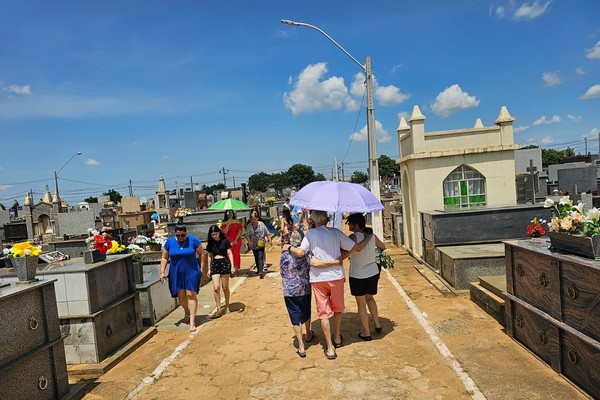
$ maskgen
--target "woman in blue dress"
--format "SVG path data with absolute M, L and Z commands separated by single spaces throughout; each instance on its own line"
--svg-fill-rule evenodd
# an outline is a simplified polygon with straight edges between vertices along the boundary
M 199 239 L 188 234 L 185 225 L 175 225 L 175 236 L 170 238 L 165 242 L 160 265 L 160 280 L 164 283 L 166 279 L 165 272 L 167 262 L 170 262 L 168 279 L 169 287 L 172 297 L 177 297 L 185 312 L 184 321 L 190 324 L 189 331 L 193 333 L 196 329 L 195 319 L 197 310 L 197 294 L 199 291 L 202 272 L 204 269 L 204 253 L 202 245 Z M 199 264 L 197 257 L 201 260 Z

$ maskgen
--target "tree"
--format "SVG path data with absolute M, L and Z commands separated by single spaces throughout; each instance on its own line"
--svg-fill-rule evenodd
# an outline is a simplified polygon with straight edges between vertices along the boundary
M 325 181 L 327 180 L 325 176 L 321 173 L 317 173 L 315 176 L 315 181 Z
M 96 197 L 89 197 L 84 199 L 84 202 L 91 203 L 98 203 L 98 198 Z
M 354 171 L 351 177 L 351 182 L 354 183 L 361 184 L 367 182 L 369 178 L 367 174 L 367 173 L 360 171 L 356 170 L 358 171 Z
M 109 196 L 111 202 L 112 202 L 115 204 L 121 203 L 120 202 L 122 198 L 122 194 L 121 196 L 116 190 L 112 189 L 111 189 L 108 191 L 103 193 L 103 195 L 108 196 Z
M 269 174 L 264 172 L 261 172 L 250 176 L 248 180 L 248 185 L 249 189 L 253 189 L 259 191 L 265 191 L 271 182 L 271 178 Z
M 553 149 L 542 149 L 542 166 L 545 167 L 556 164 L 562 164 L 566 162 L 567 158 L 575 156 L 574 151 L 572 148 L 569 147 L 561 151 Z
M 379 176 L 383 178 L 391 178 L 395 176 L 400 176 L 400 168 L 396 161 L 392 159 L 386 155 L 383 154 L 378 157 L 378 164 Z
M 294 164 L 289 168 L 287 172 L 288 182 L 289 185 L 293 185 L 299 188 L 303 187 L 307 184 L 316 180 L 315 174 L 313 169 L 309 166 L 301 164 Z

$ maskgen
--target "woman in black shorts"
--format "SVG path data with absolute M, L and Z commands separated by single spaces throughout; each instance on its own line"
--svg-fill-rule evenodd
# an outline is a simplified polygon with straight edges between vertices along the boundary
M 225 313 L 229 312 L 230 295 L 229 282 L 230 275 L 235 273 L 235 269 L 233 261 L 233 254 L 231 248 L 231 244 L 224 234 L 217 225 L 213 225 L 209 228 L 208 237 L 206 250 L 209 255 L 209 262 L 210 268 L 208 272 L 208 277 L 212 279 L 217 312 L 212 313 L 214 318 L 218 317 Z M 221 298 L 220 294 L 222 286 L 225 299 L 225 309 L 221 312 Z
M 348 216 L 346 223 L 352 233 L 349 237 L 356 242 L 369 241 L 361 251 L 352 251 L 350 254 L 350 262 L 349 281 L 351 293 L 355 297 L 357 305 L 359 318 L 364 331 L 357 334 L 362 340 L 371 341 L 371 336 L 367 311 L 367 306 L 373 320 L 376 332 L 380 333 L 382 329 L 379 321 L 377 305 L 374 298 L 377 293 L 377 287 L 380 274 L 376 261 L 375 247 L 385 251 L 385 244 L 366 227 L 365 217 L 361 214 L 352 214 Z M 365 230 L 369 230 L 369 237 L 365 238 Z

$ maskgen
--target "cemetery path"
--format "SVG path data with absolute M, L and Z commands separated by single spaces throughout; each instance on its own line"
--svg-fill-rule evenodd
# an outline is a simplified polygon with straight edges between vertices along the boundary
M 383 332 L 368 343 L 358 338 L 359 325 L 355 301 L 346 290 L 346 309 L 342 322 L 343 347 L 337 349 L 338 358 L 332 362 L 323 355 L 324 341 L 313 307 L 313 320 L 316 339 L 307 346 L 307 358 L 299 358 L 295 351 L 293 333 L 281 294 L 281 283 L 278 272 L 271 272 L 263 281 L 254 276 L 244 276 L 233 279 L 232 312 L 212 321 L 199 316 L 202 322 L 196 334 L 188 334 L 185 326 L 176 327 L 160 325 L 158 333 L 104 375 L 89 384 L 84 399 L 194 399 L 198 398 L 241 399 L 323 398 L 330 399 L 484 399 L 574 399 L 586 397 L 505 334 L 500 325 L 464 295 L 443 294 L 415 269 L 417 262 L 400 249 L 392 248 L 390 252 L 397 266 L 388 273 L 382 273 L 377 299 Z M 275 245 L 267 256 L 272 270 L 278 270 L 279 247 Z M 242 272 L 253 264 L 252 256 L 242 258 Z M 204 285 L 201 296 L 213 298 L 210 288 Z M 164 323 L 170 325 L 177 317 Z M 179 309 L 173 313 L 178 315 L 183 312 Z

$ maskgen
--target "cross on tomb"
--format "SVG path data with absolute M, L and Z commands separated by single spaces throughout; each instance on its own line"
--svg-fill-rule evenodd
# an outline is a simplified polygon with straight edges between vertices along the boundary
M 531 199 L 532 197 L 533 202 L 535 202 L 535 194 L 539 189 L 539 181 L 537 178 L 537 167 L 533 165 L 533 161 L 531 158 L 529 161 L 529 167 L 526 168 L 527 173 L 528 172 L 530 179 L 532 183 L 531 189 L 533 193 L 532 194 Z

